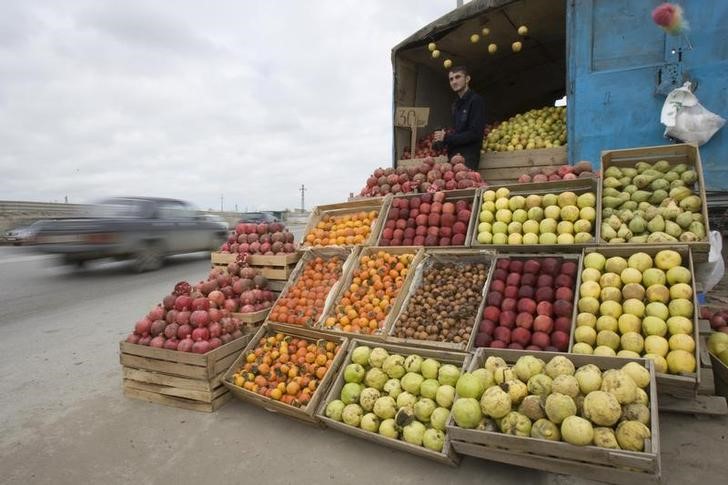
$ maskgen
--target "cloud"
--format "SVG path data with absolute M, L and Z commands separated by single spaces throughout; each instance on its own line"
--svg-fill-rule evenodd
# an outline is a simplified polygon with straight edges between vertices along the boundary
M 222 193 L 227 209 L 283 209 L 300 205 L 299 185 L 306 184 L 307 207 L 346 200 L 350 192 L 357 192 L 374 167 L 391 163 L 391 48 L 422 26 L 443 14 L 452 6 L 413 1 L 367 1 L 179 2 L 109 1 L 16 1 L 6 2 L 0 24 L 0 168 L 4 174 L 0 199 L 61 201 L 67 194 L 71 202 L 86 202 L 110 195 L 157 195 L 188 199 L 202 208 L 219 207 Z

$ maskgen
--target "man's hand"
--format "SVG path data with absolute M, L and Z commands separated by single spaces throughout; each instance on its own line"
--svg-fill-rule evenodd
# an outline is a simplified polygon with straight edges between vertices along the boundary
M 444 141 L 445 134 L 445 130 L 444 129 L 442 130 L 438 130 L 434 132 L 433 142 L 440 142 Z

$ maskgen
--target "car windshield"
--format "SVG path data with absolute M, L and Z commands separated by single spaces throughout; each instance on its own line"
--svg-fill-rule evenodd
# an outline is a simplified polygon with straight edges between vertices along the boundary
M 103 201 L 93 206 L 90 212 L 91 217 L 130 217 L 128 218 L 140 217 L 142 213 L 143 205 L 142 201 L 130 199 L 117 198 L 119 199 L 111 199 Z

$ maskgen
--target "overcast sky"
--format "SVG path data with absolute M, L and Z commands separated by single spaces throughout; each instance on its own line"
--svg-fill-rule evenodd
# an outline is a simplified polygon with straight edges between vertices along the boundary
M 0 199 L 43 201 L 89 202 L 108 195 L 152 195 L 185 198 L 203 208 L 219 208 L 222 193 L 226 210 L 293 208 L 300 205 L 299 185 L 306 185 L 306 206 L 345 201 L 349 193 L 359 190 L 374 167 L 391 164 L 392 47 L 425 25 L 454 8 L 456 0 L 420 1 L 415 0 L 183 1 L 4 0 L 0 20 Z

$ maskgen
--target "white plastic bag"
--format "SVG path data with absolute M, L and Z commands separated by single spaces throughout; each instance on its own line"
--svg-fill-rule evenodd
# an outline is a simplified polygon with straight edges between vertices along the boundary
M 672 91 L 667 97 L 662 109 L 660 121 L 666 127 L 665 136 L 675 138 L 687 143 L 695 143 L 702 146 L 724 125 L 726 120 L 720 116 L 713 113 L 701 105 L 698 99 L 691 91 L 691 82 L 686 82 L 683 86 Z
M 703 292 L 707 293 L 720 282 L 723 277 L 725 270 L 725 264 L 722 257 L 722 236 L 720 232 L 716 231 L 710 231 L 709 240 L 711 245 L 708 257 L 708 262 L 697 265 L 695 277 L 697 281 L 702 283 L 703 287 Z

